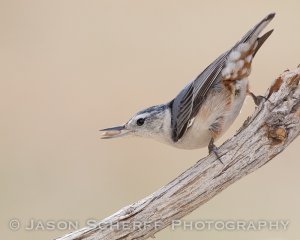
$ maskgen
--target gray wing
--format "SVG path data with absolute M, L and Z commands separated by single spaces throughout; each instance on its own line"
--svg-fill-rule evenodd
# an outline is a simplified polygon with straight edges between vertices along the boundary
M 172 128 L 173 130 L 172 137 L 175 142 L 179 140 L 182 137 L 186 130 L 190 119 L 191 119 L 198 113 L 199 109 L 205 98 L 209 89 L 211 88 L 212 84 L 220 79 L 222 70 L 225 66 L 226 60 L 228 53 L 227 51 L 218 58 L 210 65 L 192 82 L 185 87 L 177 96 L 172 103 Z
M 172 138 L 175 143 L 183 136 L 187 129 L 190 120 L 195 116 L 196 116 L 212 85 L 217 82 L 221 81 L 222 75 L 221 76 L 222 71 L 226 65 L 227 58 L 230 52 L 238 46 L 239 44 L 244 43 L 249 41 L 254 42 L 258 40 L 258 36 L 267 24 L 272 20 L 275 15 L 274 13 L 271 13 L 262 20 L 244 35 L 244 37 L 231 48 L 231 49 L 220 56 L 212 63 L 192 82 L 185 87 L 170 104 L 171 104 L 172 117 L 171 121 L 172 131 Z M 257 49 L 256 48 L 256 52 L 260 46 L 271 33 L 271 31 L 266 34 L 266 37 L 262 37 Z

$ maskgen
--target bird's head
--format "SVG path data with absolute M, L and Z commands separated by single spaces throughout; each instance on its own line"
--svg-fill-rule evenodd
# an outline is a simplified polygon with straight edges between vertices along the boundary
M 137 113 L 125 124 L 120 126 L 99 130 L 104 132 L 102 138 L 103 139 L 109 139 L 118 137 L 122 137 L 128 135 L 138 136 L 151 138 L 155 138 L 158 140 L 165 137 L 170 127 L 170 114 L 169 107 L 164 104 L 150 107 Z

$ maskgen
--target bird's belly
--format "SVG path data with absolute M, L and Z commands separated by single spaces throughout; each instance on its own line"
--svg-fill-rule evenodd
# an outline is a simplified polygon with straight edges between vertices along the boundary
M 220 93 L 212 95 L 201 107 L 198 114 L 194 118 L 193 122 L 181 139 L 175 143 L 175 147 L 185 149 L 195 149 L 205 147 L 207 147 L 211 139 L 214 138 L 215 140 L 221 137 L 224 133 L 231 125 L 239 114 L 246 96 L 248 87 L 248 81 L 246 77 L 245 79 L 239 80 L 232 84 L 232 93 L 229 93 L 224 90 Z
M 209 130 L 204 128 L 196 129 L 194 127 L 193 133 L 186 135 L 186 137 L 180 139 L 180 140 L 176 142 L 175 147 L 183 149 L 196 149 L 200 148 L 207 147 L 211 139 L 211 134 Z

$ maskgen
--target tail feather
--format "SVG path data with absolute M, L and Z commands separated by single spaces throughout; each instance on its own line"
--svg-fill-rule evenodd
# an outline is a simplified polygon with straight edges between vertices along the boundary
M 269 36 L 272 34 L 273 30 L 271 30 L 266 33 L 260 37 L 259 36 L 259 35 L 263 30 L 271 21 L 275 16 L 275 13 L 272 13 L 268 15 L 257 24 L 250 30 L 246 33 L 240 41 L 235 44 L 233 48 L 229 51 L 227 52 L 229 53 L 234 50 L 238 48 L 239 46 L 243 47 L 244 45 L 242 44 L 246 44 L 248 46 L 247 49 L 249 49 L 249 48 L 253 50 L 252 55 L 253 58 L 255 56 L 257 52 Z
M 256 49 L 254 50 L 253 57 L 255 56 L 257 52 L 263 44 L 268 38 L 272 33 L 274 30 L 273 28 L 272 30 L 271 30 L 267 32 L 263 35 L 261 37 L 257 38 L 257 42 L 258 42 Z
M 275 16 L 275 13 L 272 13 L 268 15 L 263 19 L 256 25 L 242 38 L 241 42 L 247 42 L 254 43 L 257 39 L 259 35 L 262 31 L 271 21 Z
M 239 44 L 244 43 L 250 43 L 250 45 L 253 45 L 259 37 L 259 35 L 262 31 L 271 21 L 275 16 L 275 13 L 272 13 L 268 15 L 257 24 L 243 36 L 243 38 L 238 42 L 236 44 L 233 48 L 237 47 Z M 264 41 L 263 40 L 260 46 L 261 46 L 263 42 L 267 39 L 272 32 L 270 32 L 268 36 L 267 34 L 264 38 Z

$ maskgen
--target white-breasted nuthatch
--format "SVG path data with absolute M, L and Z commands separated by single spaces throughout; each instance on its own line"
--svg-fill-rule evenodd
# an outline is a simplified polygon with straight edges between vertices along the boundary
M 195 80 L 191 82 L 170 102 L 148 108 L 137 113 L 125 124 L 121 126 L 104 129 L 103 139 L 107 139 L 129 135 L 151 138 L 168 144 L 178 148 L 187 149 L 194 149 L 208 146 L 209 152 L 214 151 L 217 155 L 214 141 L 217 139 L 225 132 L 237 117 L 247 94 L 251 95 L 258 106 L 263 97 L 257 96 L 250 92 L 247 78 L 250 74 L 252 61 L 258 50 L 274 30 L 270 30 L 262 36 L 258 36 L 261 32 L 274 17 L 276 13 L 272 13 L 268 15 L 243 36 L 244 37 L 231 48 L 220 56 L 203 71 Z

